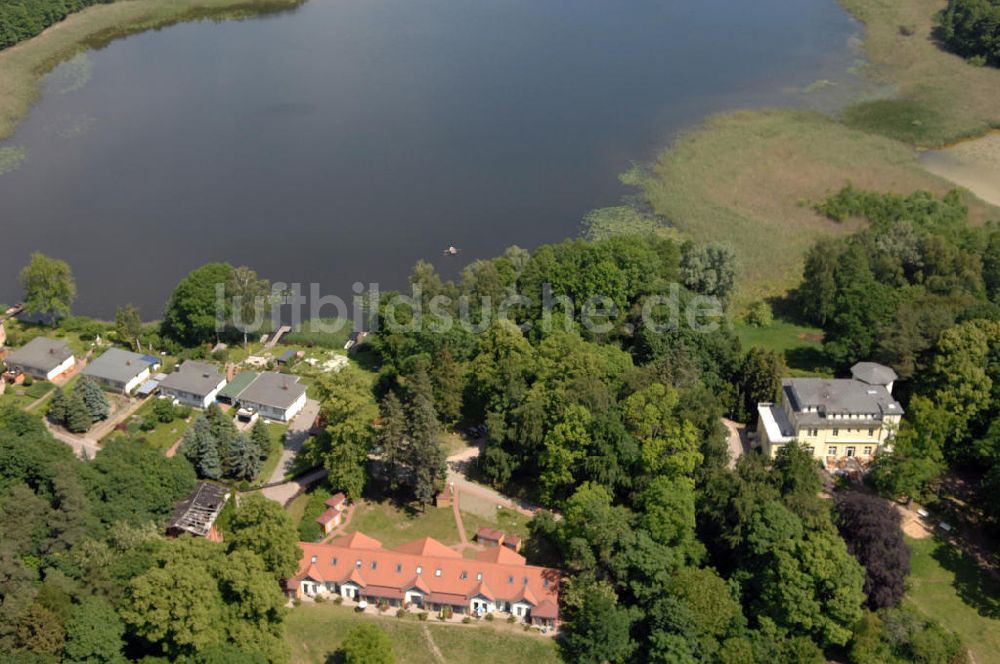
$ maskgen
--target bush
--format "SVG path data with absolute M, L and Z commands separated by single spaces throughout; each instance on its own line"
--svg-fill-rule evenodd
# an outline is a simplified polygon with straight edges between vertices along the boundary
M 173 406 L 174 410 L 174 414 L 175 418 L 185 420 L 189 418 L 193 412 L 192 407 L 185 405 L 180 405 L 176 406 Z
M 745 316 L 745 322 L 752 327 L 761 328 L 770 326 L 773 322 L 773 312 L 769 303 L 762 301 L 751 306 Z
M 31 375 L 27 374 L 26 373 L 23 381 L 22 384 L 25 387 L 29 387 L 34 384 L 34 379 Z
M 141 431 L 148 432 L 153 431 L 157 426 L 157 420 L 150 418 L 146 418 L 141 421 L 139 427 Z
M 471 623 L 471 619 L 469 616 L 465 616 L 462 620 L 462 623 L 465 624 L 469 624 Z
M 327 600 L 324 594 L 318 594 L 314 596 L 314 601 L 317 603 L 325 603 Z
M 491 613 L 487 613 L 485 617 L 485 620 L 491 622 L 494 620 L 494 615 Z
M 407 613 L 405 609 L 401 608 L 397 609 L 396 614 L 395 614 L 398 619 L 402 619 L 405 618 L 406 614 Z
M 427 612 L 421 612 L 417 614 L 417 616 L 418 620 L 422 621 L 426 621 L 428 619 L 428 615 Z
M 997 39 L 996 33 L 997 25 L 1000 21 L 1000 0 L 949 0 L 948 6 L 940 15 L 941 34 L 944 40 L 953 51 L 968 59 L 977 58 L 984 64 L 1000 66 L 1000 43 Z
M 344 601 L 344 597 L 338 594 L 334 599 L 334 603 L 338 605 L 342 605 Z
M 153 404 L 152 410 L 155 417 L 160 423 L 170 423 L 175 419 L 176 415 L 175 409 L 172 403 L 167 399 L 157 399 Z
M 506 620 L 507 620 L 507 623 L 512 624 L 516 621 L 516 619 L 514 615 L 509 615 Z
M 297 597 L 292 600 L 293 606 L 297 607 L 301 605 L 301 601 L 302 600 Z

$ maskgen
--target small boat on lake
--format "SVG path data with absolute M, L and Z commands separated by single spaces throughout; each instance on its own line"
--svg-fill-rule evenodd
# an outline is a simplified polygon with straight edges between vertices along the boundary
M 446 255 L 452 255 L 450 256 L 456 255 L 460 252 L 459 251 L 455 246 L 450 246 L 442 252 Z

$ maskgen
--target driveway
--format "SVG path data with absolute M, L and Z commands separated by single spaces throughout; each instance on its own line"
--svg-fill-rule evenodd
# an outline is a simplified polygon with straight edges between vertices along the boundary
M 296 456 L 309 436 L 309 432 L 320 410 L 320 403 L 313 399 L 308 399 L 306 404 L 289 425 L 283 450 L 280 458 L 271 476 L 265 482 L 269 484 L 281 482 L 292 468 Z
M 749 439 L 745 424 L 741 424 L 734 421 L 723 418 L 721 419 L 727 430 L 730 458 L 728 466 L 731 469 L 735 468 L 737 462 L 740 456 L 741 456 L 749 451 Z
M 72 447 L 78 457 L 83 458 L 93 459 L 100 449 L 96 439 L 85 436 L 79 436 L 71 434 L 60 428 L 54 426 L 45 418 L 45 425 L 54 438 Z
M 478 483 L 468 478 L 467 474 L 478 456 L 481 446 L 485 442 L 480 440 L 477 445 L 466 448 L 452 455 L 447 458 L 447 482 L 453 483 L 456 488 L 460 500 L 463 495 L 477 499 L 491 504 L 493 509 L 500 506 L 517 511 L 527 516 L 533 516 L 538 507 L 527 502 L 508 497 L 491 488 Z M 479 513 L 470 504 L 468 511 Z
M 259 493 L 265 497 L 278 503 L 285 506 L 294 498 L 313 484 L 317 482 L 326 476 L 327 472 L 325 468 L 319 468 L 308 473 L 294 480 L 260 489 Z
M 100 449 L 98 441 L 113 431 L 115 427 L 133 414 L 146 401 L 143 399 L 129 399 L 127 405 L 115 411 L 109 419 L 98 422 L 83 436 L 70 433 L 64 429 L 51 424 L 46 417 L 45 424 L 51 434 L 58 440 L 71 446 L 79 457 L 84 458 L 84 452 L 87 459 L 93 459 Z

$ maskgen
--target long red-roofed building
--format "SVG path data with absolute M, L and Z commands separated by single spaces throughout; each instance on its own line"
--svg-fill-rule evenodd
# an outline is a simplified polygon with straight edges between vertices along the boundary
M 556 628 L 559 620 L 558 599 L 560 572 L 556 569 L 527 565 L 524 557 L 503 547 L 480 552 L 474 561 L 430 537 L 414 541 L 386 550 L 379 541 L 359 533 L 352 533 L 325 544 L 300 542 L 303 553 L 297 574 L 286 582 L 287 591 L 295 597 L 338 594 L 347 599 L 437 611 L 448 609 L 459 615 L 483 615 L 495 612 L 509 613 L 517 619 L 540 626 Z

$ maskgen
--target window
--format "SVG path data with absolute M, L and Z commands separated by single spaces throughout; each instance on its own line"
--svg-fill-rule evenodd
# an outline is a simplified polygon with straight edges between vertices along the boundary
M 818 428 L 814 428 L 809 431 L 809 435 L 813 437 L 819 436 L 818 435 Z
M 396 573 L 400 573 L 402 569 L 402 568 L 401 564 L 396 563 L 395 568 Z
M 419 564 L 416 568 L 416 574 L 422 574 L 422 570 L 423 570 L 422 566 L 419 566 Z
M 546 588 L 550 587 L 549 586 L 549 579 L 545 578 L 547 579 L 543 579 L 543 586 Z
M 468 578 L 468 574 L 467 571 L 463 570 L 460 574 L 460 578 L 461 580 L 465 580 Z
M 374 559 L 371 563 L 371 568 L 372 570 L 376 570 L 377 568 L 377 563 Z
M 363 566 L 361 565 L 363 564 L 361 559 L 357 559 L 356 562 L 356 568 L 359 569 Z
M 513 584 L 514 580 L 514 577 L 511 575 L 510 574 L 507 578 L 508 585 L 509 584 Z
M 872 446 L 865 446 L 863 450 L 865 456 L 871 456 L 873 450 Z
M 836 456 L 837 454 L 837 449 L 835 446 L 832 446 L 828 447 L 827 455 L 830 456 Z
M 832 431 L 832 436 L 839 436 L 839 429 L 835 428 Z
M 437 568 L 435 571 L 435 577 L 440 577 L 442 574 L 442 570 L 441 568 Z
M 846 456 L 849 457 L 854 457 L 855 455 L 856 448 L 854 446 L 850 446 L 846 448 Z
M 312 557 L 311 555 L 311 563 L 316 563 L 317 561 L 317 556 L 313 555 Z
M 481 572 L 480 572 L 476 574 L 477 581 L 481 581 L 483 577 L 483 573 Z
M 815 455 L 815 447 L 813 446 L 808 446 L 806 449 L 811 456 Z
M 338 561 L 337 557 L 333 557 L 332 560 L 332 565 L 335 566 L 337 565 Z
M 528 585 L 528 579 L 527 577 L 523 577 L 523 585 L 526 586 Z
M 873 436 L 875 432 L 874 428 L 869 428 L 868 431 L 868 435 L 869 437 Z

